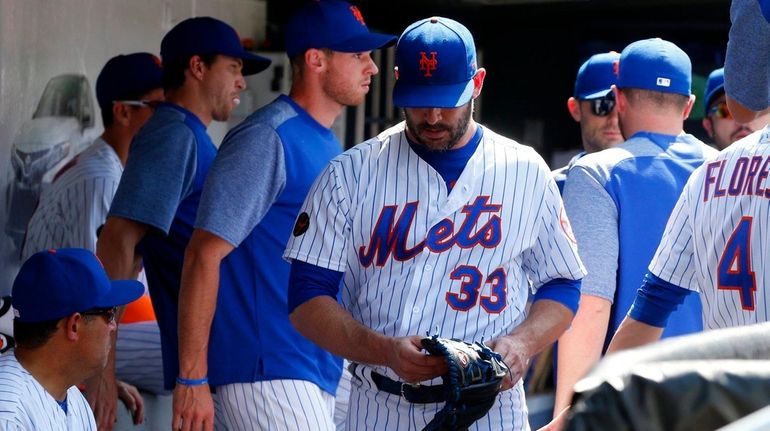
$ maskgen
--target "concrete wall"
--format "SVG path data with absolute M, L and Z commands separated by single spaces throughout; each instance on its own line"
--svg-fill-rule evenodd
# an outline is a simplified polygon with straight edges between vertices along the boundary
M 93 91 L 96 77 L 105 61 L 116 54 L 143 51 L 159 54 L 161 37 L 177 23 L 186 18 L 196 16 L 213 16 L 232 24 L 242 37 L 249 37 L 258 42 L 264 39 L 266 24 L 266 0 L 0 0 L 0 226 L 6 226 L 9 205 L 6 200 L 8 186 L 13 177 L 10 160 L 14 139 L 18 137 L 22 125 L 30 120 L 45 86 L 50 78 L 63 73 L 85 74 Z M 8 294 L 18 268 L 17 251 L 12 240 L 0 228 L 0 295 Z M 100 133 L 102 129 L 98 108 L 94 102 L 94 128 L 88 132 L 91 136 Z

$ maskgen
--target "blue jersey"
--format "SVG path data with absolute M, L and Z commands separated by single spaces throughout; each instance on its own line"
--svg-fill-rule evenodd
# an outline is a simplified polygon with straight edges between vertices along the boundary
M 302 336 L 295 330 L 288 317 L 287 291 L 290 265 L 282 259 L 282 253 L 288 241 L 301 206 L 313 181 L 330 160 L 341 152 L 341 145 L 331 130 L 318 123 L 302 108 L 285 95 L 254 113 L 228 133 L 207 179 L 196 226 L 220 237 L 236 247 L 222 262 L 216 312 L 212 324 L 209 348 L 208 376 L 211 383 L 217 385 L 279 379 L 299 379 L 315 383 L 322 389 L 334 395 L 341 372 L 341 361 Z
M 191 236 L 205 178 L 216 153 L 216 148 L 207 134 L 205 125 L 192 113 L 176 105 L 162 104 L 133 140 L 124 172 L 108 216 L 116 216 L 139 222 L 151 226 L 150 230 L 140 243 L 139 252 L 142 256 L 154 309 L 161 332 L 161 344 L 164 368 L 164 384 L 167 389 L 173 389 L 179 366 L 177 324 L 178 300 L 184 252 Z
M 672 136 L 642 132 L 636 134 L 619 146 L 583 157 L 570 170 L 564 193 L 565 206 L 578 242 L 580 254 L 589 272 L 583 282 L 583 293 L 614 301 L 608 331 L 612 336 L 630 307 L 660 240 L 668 218 L 691 173 L 716 151 L 689 135 Z M 701 304 L 697 295 L 690 295 L 673 315 L 663 336 L 681 335 L 702 330 Z

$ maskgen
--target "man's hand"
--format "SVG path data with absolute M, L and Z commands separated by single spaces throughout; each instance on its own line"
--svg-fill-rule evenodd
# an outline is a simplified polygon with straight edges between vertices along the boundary
M 423 350 L 421 342 L 422 337 L 416 336 L 404 337 L 392 338 L 390 341 L 391 346 L 387 351 L 388 356 L 386 360 L 386 365 L 390 368 L 407 383 L 415 383 L 431 379 L 439 376 L 443 374 L 447 371 L 447 365 L 444 357 L 427 355 Z
M 144 419 L 144 406 L 143 399 L 137 388 L 123 381 L 117 380 L 117 394 L 119 398 L 132 414 L 133 425 L 137 425 L 142 424 Z
M 201 430 L 208 431 L 213 431 L 214 412 L 214 408 L 209 386 L 208 384 L 192 386 L 177 384 L 173 392 L 173 415 L 172 430 L 195 431 Z
M 117 385 L 114 373 L 107 369 L 87 380 L 85 384 L 86 397 L 93 411 L 97 426 L 99 431 L 111 431 L 113 428 L 117 419 L 116 413 L 118 393 Z
M 507 390 L 513 387 L 526 373 L 530 359 L 526 352 L 526 346 L 513 336 L 508 335 L 493 339 L 485 343 L 490 348 L 501 355 L 503 360 L 508 367 L 509 371 L 508 375 L 504 378 L 501 390 Z

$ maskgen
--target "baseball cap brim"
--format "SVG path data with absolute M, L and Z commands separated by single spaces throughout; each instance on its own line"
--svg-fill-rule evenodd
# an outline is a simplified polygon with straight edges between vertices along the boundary
M 337 43 L 332 44 L 326 48 L 330 49 L 334 51 L 350 53 L 370 51 L 393 45 L 397 40 L 397 36 L 384 34 L 367 32 Z
M 144 285 L 138 281 L 134 280 L 114 280 L 110 282 L 111 287 L 108 293 L 100 298 L 99 299 L 94 306 L 94 308 L 107 308 L 124 305 L 134 301 L 144 294 Z
M 256 74 L 268 68 L 272 62 L 271 59 L 244 51 L 232 56 L 236 58 L 240 58 L 243 62 L 242 74 L 245 76 Z
M 474 81 L 472 79 L 467 82 L 463 82 L 454 84 L 438 85 L 415 85 L 405 84 L 397 80 L 394 87 L 393 96 L 393 102 L 396 106 L 404 108 L 455 108 L 466 104 L 470 101 L 473 94 L 474 86 Z
M 592 100 L 602 98 L 607 96 L 612 93 L 611 87 L 607 89 L 588 94 L 583 96 L 578 99 L 580 100 Z
M 705 105 L 707 109 L 711 104 L 714 98 L 715 98 L 722 92 L 724 92 L 724 84 L 722 84 L 714 88 L 706 95 L 705 100 Z

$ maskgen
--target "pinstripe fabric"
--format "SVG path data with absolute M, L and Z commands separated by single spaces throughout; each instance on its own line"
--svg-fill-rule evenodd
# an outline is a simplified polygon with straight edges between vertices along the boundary
M 334 408 L 334 397 L 311 382 L 300 380 L 270 380 L 251 383 L 235 383 L 216 387 L 216 392 L 213 396 L 215 405 L 215 427 L 218 431 L 291 430 L 306 430 L 331 431 L 335 429 L 331 418 Z
M 672 213 L 657 251 L 649 267 L 650 272 L 670 283 L 702 293 L 704 328 L 711 329 L 739 326 L 768 321 L 768 285 L 770 281 L 770 254 L 768 234 L 770 230 L 770 197 L 768 177 L 770 166 L 770 128 L 766 127 L 733 144 L 693 173 Z M 740 290 L 719 287 L 718 269 L 721 259 L 735 257 L 726 252 L 726 245 L 744 217 L 750 218 L 750 249 L 741 248 L 738 253 L 745 256 L 750 255 L 750 269 L 754 274 L 756 290 L 752 294 L 754 302 L 751 310 L 746 301 L 742 301 Z M 743 267 L 740 261 L 729 262 L 730 269 L 748 274 L 749 268 Z
M 21 365 L 12 353 L 0 358 L 0 429 L 9 430 L 72 431 L 70 430 L 87 431 L 97 430 L 93 414 L 84 397 L 76 387 L 70 387 L 67 392 L 67 413 L 64 412 L 57 402 Z
M 348 411 L 351 385 L 351 375 L 347 368 L 349 363 L 346 359 L 343 364 L 342 373 L 337 390 L 335 398 L 335 403 L 333 419 L 336 431 L 345 431 Z
M 347 430 L 352 431 L 385 430 L 414 431 L 422 430 L 443 406 L 443 403 L 429 404 L 412 404 L 401 397 L 377 390 L 368 377 L 368 367 L 362 367 L 361 378 L 358 373 L 352 378 Z M 489 413 L 471 425 L 469 431 L 529 430 L 526 404 L 520 402 L 524 397 L 523 383 L 520 381 L 515 387 L 499 394 Z
M 103 139 L 98 138 L 90 147 L 77 156 L 74 164 L 59 174 L 49 187 L 43 191 L 38 207 L 30 220 L 22 254 L 23 261 L 36 252 L 53 247 L 77 247 L 95 250 L 97 229 L 103 224 L 119 182 L 123 169 L 117 154 Z
M 401 124 L 335 158 L 314 183 L 302 211 L 309 214 L 309 228 L 304 234 L 291 238 L 284 257 L 343 272 L 342 303 L 358 322 L 391 337 L 439 332 L 441 336 L 474 341 L 505 335 L 524 320 L 528 290 L 556 278 L 580 279 L 584 274 L 574 243 L 570 240 L 558 190 L 545 163 L 534 150 L 484 129 L 483 139 L 449 195 L 441 176 L 410 149 Z M 350 399 L 349 422 L 350 429 L 389 429 L 422 422 L 424 410 L 371 391 L 357 391 L 354 386 Z M 489 419 L 493 429 L 526 429 L 526 409 L 522 389 L 506 393 L 511 402 L 493 408 L 490 418 L 503 414 L 503 420 Z M 468 305 L 468 287 L 475 282 L 477 303 Z M 520 419 L 513 428 L 503 413 L 505 408 Z M 378 366 L 376 371 L 398 380 L 392 370 Z M 377 235 L 384 235 L 382 246 L 377 248 Z M 362 256 L 367 253 L 375 255 L 369 262 Z
M 50 186 L 42 194 L 39 205 L 30 221 L 22 255 L 25 260 L 37 251 L 51 248 L 76 247 L 96 251 L 97 230 L 104 222 L 121 177 L 123 167 L 115 151 L 103 139 L 98 138 L 91 146 L 77 156 L 74 162 L 60 172 Z M 131 384 L 154 393 L 163 393 L 159 327 L 155 321 L 138 324 L 124 324 L 120 326 L 116 351 L 116 374 L 118 378 Z

